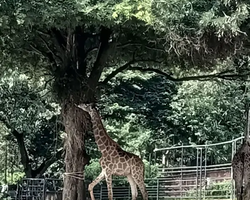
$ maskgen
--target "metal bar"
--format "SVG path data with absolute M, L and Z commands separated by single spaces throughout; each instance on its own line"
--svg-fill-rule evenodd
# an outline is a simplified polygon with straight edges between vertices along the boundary
M 132 198 L 131 190 L 132 188 L 130 186 L 130 189 L 128 191 L 129 198 Z M 137 186 L 136 185 L 136 187 L 137 187 Z
M 239 137 L 233 140 L 224 142 L 216 143 L 212 144 L 198 145 L 184 145 L 171 147 L 163 148 L 158 148 L 160 149 L 156 148 L 155 147 L 154 152 L 168 150 L 175 149 L 179 149 L 183 147 L 184 148 L 203 148 L 207 146 L 207 147 L 216 146 L 227 144 L 229 144 L 233 142 L 234 141 L 242 140 L 244 137 L 245 136 L 240 136 L 242 137 Z
M 201 147 L 200 149 L 200 193 L 199 197 L 200 195 L 200 200 L 202 199 L 202 195 L 201 197 L 202 193 L 202 156 L 203 152 Z
M 234 198 L 234 193 L 233 190 L 234 192 L 234 188 L 233 173 L 233 168 L 231 165 L 231 200 L 235 199 Z M 235 143 L 234 145 L 235 142 L 236 141 L 232 142 L 231 147 L 232 145 L 231 152 L 232 150 L 231 154 L 232 152 L 231 158 L 233 161 L 234 153 L 234 147 Z
M 102 191 L 102 184 L 100 184 L 100 200 L 102 200 L 102 195 L 103 197 L 102 193 L 103 189 Z
M 5 163 L 4 178 L 4 182 L 7 186 L 7 175 L 8 171 L 7 173 L 8 169 L 8 141 L 6 141 L 6 143 L 5 148 L 6 146 L 5 151 Z
M 42 179 L 43 187 L 43 199 L 45 200 L 46 196 L 46 179 Z
M 229 163 L 220 164 L 214 165 L 208 165 L 207 168 L 211 168 L 225 166 L 231 166 L 231 162 Z M 196 166 L 185 166 L 182 168 L 186 169 L 185 168 L 187 169 L 192 168 L 196 168 Z M 168 169 L 181 169 L 181 167 L 168 167 Z M 159 169 L 161 169 L 160 167 Z
M 182 192 L 183 176 L 183 170 L 182 172 L 183 166 L 183 156 L 184 150 L 182 147 L 181 158 L 181 185 L 180 188 Z M 182 193 L 181 194 L 181 200 L 182 198 Z
M 165 170 L 165 155 L 163 151 L 162 158 L 162 172 L 166 171 Z
M 198 172 L 199 173 L 198 169 L 199 163 L 199 156 L 198 158 L 199 154 L 199 150 L 197 147 L 196 151 L 197 149 L 196 162 L 196 199 L 198 199 L 198 174 L 199 176 Z
M 204 179 L 207 183 L 207 147 L 205 147 L 205 157 L 204 170 Z M 206 192 L 205 190 L 203 198 L 205 199 L 206 197 Z M 206 143 L 207 145 L 207 140 Z M 206 191 L 206 186 L 205 189 Z
M 157 198 L 155 199 L 159 200 L 159 179 L 157 179 Z

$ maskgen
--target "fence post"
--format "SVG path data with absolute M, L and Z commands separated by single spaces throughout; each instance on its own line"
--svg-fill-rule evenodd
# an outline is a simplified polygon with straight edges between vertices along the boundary
M 100 200 L 102 200 L 102 184 L 100 184 Z
M 199 173 L 198 169 L 199 165 L 199 148 L 196 148 L 197 152 L 197 153 L 196 157 L 197 155 L 196 160 L 196 200 L 198 200 L 198 179 L 199 175 L 198 177 Z
M 235 195 L 235 191 L 234 193 L 235 190 L 233 176 L 233 168 L 231 164 L 231 199 L 233 200 Z M 235 139 L 232 143 L 232 159 L 233 159 L 236 149 L 236 143 Z
M 199 199 L 201 200 L 202 198 L 202 179 L 203 181 L 202 176 L 202 159 L 203 151 L 201 147 L 200 150 L 200 196 L 199 194 L 200 198 Z
M 203 194 L 204 194 L 203 197 L 204 200 L 206 197 L 207 182 L 207 140 L 205 143 L 206 147 L 205 145 L 205 156 L 204 171 L 204 178 L 206 185 L 205 186 L 205 190 Z
M 157 200 L 159 200 L 159 178 L 157 178 Z
M 183 153 L 184 155 L 183 142 L 182 145 L 181 143 L 182 147 L 181 150 L 182 148 L 181 153 L 181 188 L 180 186 L 181 192 L 181 199 L 184 199 L 182 198 L 183 194 L 183 186 L 182 188 L 183 184 Z
M 130 199 L 131 195 L 131 187 L 128 187 L 128 196 Z M 136 187 L 137 187 L 137 186 L 136 185 Z
M 43 186 L 43 199 L 45 200 L 46 198 L 46 187 L 47 181 L 45 177 L 43 180 L 42 178 Z

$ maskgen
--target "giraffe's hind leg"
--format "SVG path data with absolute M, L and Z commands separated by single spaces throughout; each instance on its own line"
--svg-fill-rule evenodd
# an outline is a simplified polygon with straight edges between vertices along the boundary
M 233 178 L 235 182 L 235 189 L 236 189 L 235 191 L 237 199 L 238 200 L 243 200 L 242 195 L 243 197 L 243 181 L 242 179 L 243 167 L 244 166 L 239 163 L 238 164 L 240 165 L 234 167 L 233 174 Z
M 127 178 L 129 183 L 131 187 L 132 200 L 136 200 L 136 199 L 138 195 L 137 186 L 134 180 L 131 175 L 128 175 Z
M 105 174 L 106 181 L 108 192 L 108 198 L 109 200 L 113 200 L 113 196 L 112 183 L 112 176 L 111 172 L 107 172 L 106 176 Z
M 247 157 L 244 162 L 245 162 L 244 165 L 244 186 L 243 199 L 246 200 L 250 200 L 250 161 L 248 157 Z
M 142 170 L 137 168 L 138 169 L 134 172 L 132 169 L 132 177 L 135 182 L 139 188 L 141 192 L 143 199 L 144 200 L 148 200 L 148 195 L 144 181 L 144 174 Z

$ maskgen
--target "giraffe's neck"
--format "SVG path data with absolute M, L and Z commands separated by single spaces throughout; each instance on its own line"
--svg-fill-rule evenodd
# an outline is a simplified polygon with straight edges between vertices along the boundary
M 98 147 L 99 151 L 101 151 L 101 153 L 106 152 L 108 148 L 106 147 L 114 145 L 116 142 L 111 139 L 107 133 L 105 129 L 99 114 L 97 110 L 94 107 L 93 110 L 90 114 L 93 128 L 93 132 L 95 139 L 95 141 Z

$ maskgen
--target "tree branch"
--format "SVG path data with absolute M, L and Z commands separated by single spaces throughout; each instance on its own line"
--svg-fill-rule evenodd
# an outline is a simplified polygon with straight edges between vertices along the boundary
M 30 160 L 28 154 L 28 153 L 25 146 L 24 137 L 23 133 L 19 133 L 17 130 L 13 129 L 11 132 L 14 137 L 16 138 L 18 145 L 21 157 L 21 162 L 24 168 L 24 170 L 26 177 L 31 178 L 32 176 L 32 169 L 30 164 Z
M 112 72 L 104 79 L 105 80 L 100 83 L 102 84 L 106 84 L 114 77 L 121 72 L 125 70 L 131 66 L 132 63 L 133 65 L 134 61 L 132 61 L 134 60 L 130 61 L 125 64 Z
M 55 42 L 55 46 L 59 54 L 60 54 L 64 63 L 66 54 L 66 51 L 65 53 L 66 47 L 66 40 L 60 31 L 54 28 L 52 28 L 49 33 L 52 38 L 53 38 Z
M 58 151 L 57 151 L 55 155 L 53 155 L 49 158 L 48 158 L 35 170 L 34 170 L 32 174 L 34 178 L 35 177 L 38 178 L 42 176 L 49 167 L 59 159 L 61 158 L 63 151 L 63 149 L 62 149 Z
M 32 177 L 32 170 L 31 166 L 29 162 L 29 158 L 25 145 L 24 141 L 24 137 L 23 133 L 19 133 L 17 130 L 13 129 L 7 119 L 0 115 L 0 121 L 2 121 L 7 128 L 11 130 L 11 134 L 16 138 L 18 145 L 21 157 L 21 162 L 24 168 L 24 171 L 26 175 L 26 177 Z
M 76 54 L 77 54 L 76 58 L 76 62 L 78 71 L 80 74 L 85 76 L 86 74 L 86 68 L 85 59 L 87 55 L 85 51 L 85 44 L 90 34 L 86 33 L 85 33 L 83 28 L 79 26 L 78 25 L 75 29 L 75 40 Z
M 46 49 L 50 52 L 46 54 L 49 55 L 51 55 L 52 56 L 55 61 L 56 59 L 54 58 L 58 58 L 61 62 L 62 60 L 62 58 L 55 54 L 53 50 L 49 47 L 49 45 L 44 38 L 40 35 L 39 38 L 40 36 L 40 38 L 43 42 L 46 48 Z
M 31 43 L 30 47 L 38 54 L 43 56 L 48 59 L 51 64 L 56 67 L 57 65 L 57 63 L 52 53 L 48 53 L 40 50 L 33 45 Z
M 130 42 L 125 42 L 127 43 L 117 45 L 117 48 L 125 48 L 129 46 L 141 46 L 145 48 L 150 50 L 163 52 L 166 53 L 166 50 L 162 48 L 152 47 L 153 46 L 144 45 L 140 43 L 136 43 L 129 41 Z
M 150 59 L 139 59 L 137 60 L 133 58 L 133 59 L 122 66 L 118 68 L 112 72 L 108 75 L 107 76 L 100 84 L 104 84 L 104 85 L 106 84 L 113 78 L 118 74 L 121 72 L 125 71 L 123 70 L 128 70 L 130 69 L 132 64 L 133 64 L 141 62 L 152 62 L 160 64 L 161 62 L 162 61 L 158 61 Z
M 61 32 L 55 28 L 52 28 L 50 33 L 56 40 L 57 44 L 61 49 L 62 50 L 64 51 L 66 47 L 66 40 L 63 36 Z
M 250 71 L 245 74 L 237 74 L 233 73 L 232 74 L 233 70 L 229 70 L 217 73 L 207 74 L 205 75 L 189 76 L 184 77 L 176 78 L 158 69 L 152 68 L 134 67 L 130 67 L 126 69 L 129 70 L 137 70 L 143 72 L 154 72 L 158 74 L 163 76 L 172 81 L 179 82 L 185 81 L 196 80 L 205 81 L 217 78 L 222 79 L 233 80 L 239 78 L 243 78 L 249 75 L 250 75 Z
M 24 170 L 26 177 L 30 178 L 39 177 L 55 162 L 62 156 L 63 150 L 63 149 L 60 150 L 56 152 L 57 153 L 51 156 L 51 157 L 46 159 L 36 170 L 32 170 L 32 168 L 30 164 L 30 161 L 27 150 L 25 146 L 24 138 L 24 134 L 23 133 L 19 133 L 17 130 L 13 129 L 6 118 L 0 115 L 0 120 L 7 128 L 11 130 L 11 134 L 15 137 L 17 142 L 21 157 L 21 162 L 24 168 Z
M 99 80 L 105 64 L 107 60 L 111 50 L 113 46 L 109 43 L 109 41 L 111 34 L 111 30 L 104 27 L 102 27 L 100 38 L 100 42 L 99 49 L 97 55 L 96 60 L 94 64 L 93 68 L 91 72 L 88 80 L 88 84 L 90 88 L 90 90 L 94 91 L 97 85 Z

